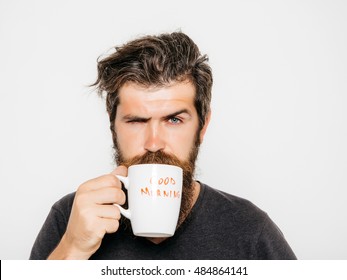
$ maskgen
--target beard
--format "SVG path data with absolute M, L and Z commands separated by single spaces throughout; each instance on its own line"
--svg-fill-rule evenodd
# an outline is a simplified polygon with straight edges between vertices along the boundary
M 125 159 L 118 145 L 117 141 L 114 141 L 115 145 L 115 160 L 118 166 L 121 165 L 128 167 L 132 165 L 143 164 L 163 164 L 172 165 L 180 167 L 183 171 L 182 190 L 182 196 L 179 216 L 177 225 L 176 229 L 185 221 L 189 214 L 191 210 L 193 205 L 194 187 L 194 179 L 195 165 L 198 154 L 200 144 L 200 140 L 197 133 L 194 143 L 189 154 L 188 159 L 184 161 L 180 160 L 174 155 L 166 153 L 160 150 L 155 152 L 149 152 L 149 151 L 142 155 L 136 156 L 129 159 Z M 122 226 L 123 224 L 125 229 L 130 229 L 130 221 L 122 216 L 120 222 Z M 127 190 L 123 187 L 123 191 L 127 194 Z M 127 208 L 128 207 L 127 202 L 123 205 Z

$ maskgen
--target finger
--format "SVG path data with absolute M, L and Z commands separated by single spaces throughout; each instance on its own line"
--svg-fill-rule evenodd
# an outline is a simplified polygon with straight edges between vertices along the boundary
M 125 203 L 126 199 L 125 193 L 119 188 L 111 187 L 105 187 L 107 188 L 98 189 L 91 192 L 90 193 L 90 197 L 93 203 L 100 204 L 110 204 L 110 203 L 114 204 L 114 203 L 122 205 Z
M 111 174 L 107 174 L 90 180 L 82 184 L 79 189 L 82 189 L 83 191 L 96 190 L 103 188 L 110 187 L 114 187 L 121 188 L 121 183 L 119 179 L 115 176 Z
M 119 221 L 114 219 L 103 219 L 104 229 L 105 229 L 105 233 L 113 233 L 117 231 L 119 227 Z
M 94 212 L 99 218 L 103 218 L 110 219 L 119 220 L 121 217 L 121 215 L 118 207 L 114 205 L 99 205 L 97 206 L 96 206 Z
M 99 240 L 103 239 L 105 234 L 108 233 L 113 233 L 117 231 L 119 227 L 119 221 L 115 219 L 101 218 L 99 218 L 95 223 L 95 229 L 94 231 L 95 237 Z

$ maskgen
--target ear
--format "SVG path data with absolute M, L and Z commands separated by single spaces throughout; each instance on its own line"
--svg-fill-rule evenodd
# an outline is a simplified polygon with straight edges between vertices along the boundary
M 206 132 L 208 126 L 211 118 L 211 111 L 210 109 L 205 119 L 205 123 L 203 127 L 200 132 L 200 145 L 203 142 L 204 136 Z

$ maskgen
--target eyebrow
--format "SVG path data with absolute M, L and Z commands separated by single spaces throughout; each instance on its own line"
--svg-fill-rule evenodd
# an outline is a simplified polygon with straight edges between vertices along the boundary
M 125 116 L 122 119 L 126 121 L 147 122 L 152 118 L 146 118 L 134 115 L 129 114 Z M 174 117 L 178 115 L 186 113 L 187 114 L 190 116 L 191 115 L 189 110 L 185 109 L 181 109 L 183 110 L 180 110 L 165 116 L 160 119 L 165 120 L 166 120 Z
M 189 115 L 189 116 L 191 115 L 189 111 L 187 109 L 183 109 L 181 110 L 180 110 L 166 116 L 162 117 L 163 120 L 166 120 L 174 117 L 181 114 L 185 114 L 184 113 Z

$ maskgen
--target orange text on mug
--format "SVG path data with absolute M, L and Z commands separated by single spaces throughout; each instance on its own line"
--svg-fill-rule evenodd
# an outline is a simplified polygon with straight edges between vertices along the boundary
M 154 196 L 168 198 L 180 198 L 181 194 L 179 190 L 173 190 L 172 187 L 177 184 L 176 183 L 175 179 L 171 177 L 159 178 L 151 177 L 149 181 L 150 187 L 144 187 L 140 189 L 141 193 L 141 195 L 150 196 Z

